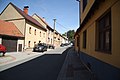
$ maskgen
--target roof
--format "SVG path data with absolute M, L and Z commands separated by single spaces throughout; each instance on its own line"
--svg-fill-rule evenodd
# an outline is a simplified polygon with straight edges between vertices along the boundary
M 9 4 L 11 4 L 23 17 L 27 20 L 33 23 L 43 29 L 46 30 L 46 28 L 42 26 L 39 22 L 27 14 L 23 12 L 25 11 L 23 11 L 10 2 Z
M 5 22 L 7 21 L 0 20 L 0 35 L 4 35 L 18 37 L 24 37 L 17 27 L 13 24 L 15 23 L 9 22 Z
M 36 15 L 39 19 L 43 20 L 41 21 L 47 25 L 47 28 L 52 29 L 50 30 L 55 31 L 47 24 L 48 23 L 39 16 L 35 13 L 32 15 Z

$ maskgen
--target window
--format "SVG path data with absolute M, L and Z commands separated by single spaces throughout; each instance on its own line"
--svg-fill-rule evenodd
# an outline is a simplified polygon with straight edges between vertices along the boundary
M 28 43 L 28 47 L 30 47 L 30 40 Z
M 34 43 L 34 47 L 36 44 L 36 40 Z
M 96 46 L 97 50 L 105 52 L 109 52 L 107 53 L 111 52 L 111 14 L 110 10 L 107 14 L 100 18 L 97 22 L 97 36 L 98 36 L 96 40 L 97 40 L 97 48 Z
M 51 45 L 52 43 L 52 38 L 51 40 Z
M 83 48 L 86 48 L 86 42 L 87 36 L 87 32 L 86 29 L 83 33 Z
M 48 42 L 50 42 L 50 38 L 48 36 Z
M 40 38 L 41 36 L 41 30 L 40 32 Z
M 34 35 L 36 35 L 36 30 L 35 28 Z
M 50 31 L 48 29 L 48 34 L 50 34 Z
M 31 26 L 29 29 L 29 33 L 31 34 Z
M 45 33 L 43 33 L 43 37 L 45 38 Z

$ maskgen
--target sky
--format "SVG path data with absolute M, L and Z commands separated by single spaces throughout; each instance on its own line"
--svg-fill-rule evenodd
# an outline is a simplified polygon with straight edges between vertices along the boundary
M 75 30 L 75 32 L 79 25 L 79 6 L 78 8 L 79 4 L 78 6 L 79 3 L 75 0 L 0 0 L 0 13 L 2 12 L 7 5 L 11 2 L 15 5 L 22 10 L 23 10 L 24 6 L 29 6 L 29 9 L 28 14 L 31 16 L 35 13 L 41 17 L 44 17 L 46 22 L 53 28 L 54 21 L 52 20 L 55 19 L 56 19 L 56 24 L 55 28 L 58 32 L 62 34 L 68 31 L 69 30 Z

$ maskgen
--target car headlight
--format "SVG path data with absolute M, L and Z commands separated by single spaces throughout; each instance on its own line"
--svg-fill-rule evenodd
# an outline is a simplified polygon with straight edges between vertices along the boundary
M 43 48 L 39 47 L 40 50 Z

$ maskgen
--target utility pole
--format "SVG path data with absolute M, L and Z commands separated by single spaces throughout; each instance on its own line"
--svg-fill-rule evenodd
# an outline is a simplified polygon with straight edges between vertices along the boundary
M 53 36 L 53 45 L 54 47 L 54 43 L 55 31 L 55 27 L 56 19 L 53 19 L 54 23 L 53 29 L 54 27 Z

